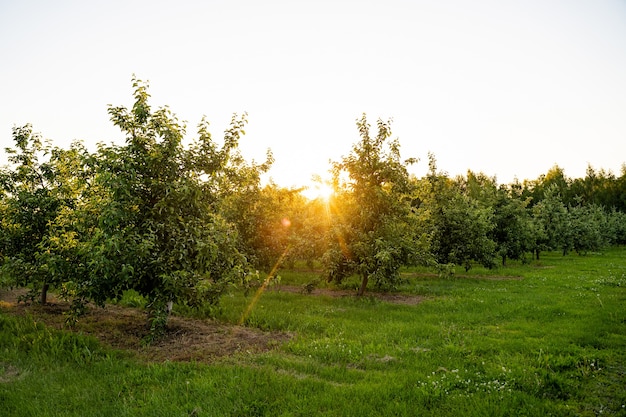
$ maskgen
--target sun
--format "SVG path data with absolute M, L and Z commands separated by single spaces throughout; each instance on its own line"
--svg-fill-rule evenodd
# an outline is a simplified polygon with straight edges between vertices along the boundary
M 307 187 L 302 191 L 303 195 L 310 200 L 315 200 L 319 199 L 321 200 L 328 201 L 331 197 L 333 195 L 334 191 L 331 185 L 325 182 L 317 182 Z

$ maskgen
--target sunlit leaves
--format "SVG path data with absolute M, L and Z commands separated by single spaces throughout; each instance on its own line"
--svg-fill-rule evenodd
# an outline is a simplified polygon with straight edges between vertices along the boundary
M 68 151 L 43 145 L 39 134 L 33 133 L 31 125 L 13 128 L 14 148 L 7 148 L 11 167 L 1 173 L 3 194 L 7 198 L 0 207 L 1 211 L 0 268 L 5 283 L 18 286 L 29 286 L 31 290 L 28 298 L 35 299 L 38 294 L 42 303 L 46 303 L 47 291 L 50 286 L 58 287 L 71 279 L 58 248 L 66 243 L 61 239 L 59 220 L 62 216 L 76 206 L 79 190 L 84 179 L 81 175 L 82 167 L 81 157 L 83 149 L 75 143 Z
M 333 164 L 333 183 L 337 191 L 330 200 L 331 216 L 330 248 L 324 257 L 327 279 L 339 282 L 351 274 L 358 274 L 363 279 L 358 293 L 362 295 L 371 279 L 378 287 L 392 287 L 399 278 L 398 268 L 422 256 L 415 255 L 425 252 L 424 240 L 420 239 L 421 232 L 411 205 L 412 183 L 409 178 L 406 163 L 400 160 L 400 145 L 398 140 L 390 140 L 391 134 L 390 122 L 378 120 L 376 137 L 372 137 L 369 124 L 364 114 L 357 122 L 357 128 L 362 139 L 353 146 L 351 153 L 340 161 Z

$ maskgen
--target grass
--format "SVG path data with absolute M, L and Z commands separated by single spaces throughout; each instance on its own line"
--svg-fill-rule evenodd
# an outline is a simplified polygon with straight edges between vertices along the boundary
M 246 326 L 294 333 L 294 338 L 271 351 L 257 354 L 243 352 L 208 363 L 144 363 L 128 353 L 113 350 L 88 337 L 46 328 L 34 318 L 0 314 L 0 416 L 308 416 L 313 414 L 335 416 L 402 415 L 531 416 L 626 415 L 626 247 L 586 256 L 550 254 L 529 265 L 514 264 L 490 272 L 477 267 L 453 278 L 441 279 L 418 268 L 405 271 L 402 294 L 423 296 L 427 299 L 418 305 L 393 304 L 374 298 L 315 296 L 276 290 L 264 292 L 245 319 Z M 236 293 L 222 299 L 218 320 L 237 324 L 254 297 Z M 281 285 L 303 285 L 317 278 L 313 272 L 281 271 Z

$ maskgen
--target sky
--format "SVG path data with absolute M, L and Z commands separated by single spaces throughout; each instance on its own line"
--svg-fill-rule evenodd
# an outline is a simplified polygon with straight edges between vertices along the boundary
M 331 161 L 339 161 L 359 139 L 356 121 L 365 112 L 375 132 L 376 121 L 392 119 L 393 138 L 399 138 L 403 158 L 420 158 L 409 170 L 419 177 L 427 171 L 429 151 L 436 156 L 438 168 L 452 176 L 474 171 L 496 177 L 499 183 L 538 178 L 556 164 L 571 178 L 584 177 L 588 165 L 619 174 L 626 159 L 626 0 L 490 0 L 280 1 L 276 0 L 140 1 L 128 0 L 86 1 L 0 0 L 0 148 L 12 145 L 12 127 L 28 123 L 57 146 L 67 146 L 74 140 L 82 140 L 92 150 L 98 142 L 123 144 L 124 137 L 109 120 L 107 106 L 132 105 L 132 76 L 149 82 L 153 108 L 167 105 L 186 125 L 191 139 L 201 118 L 206 115 L 213 138 L 221 138 L 233 114 L 247 112 L 249 122 L 239 147 L 246 159 L 262 162 L 269 148 L 276 159 L 268 177 L 284 187 L 308 186 L 313 175 L 327 176 Z M 0 150 L 0 163 L 7 160 Z

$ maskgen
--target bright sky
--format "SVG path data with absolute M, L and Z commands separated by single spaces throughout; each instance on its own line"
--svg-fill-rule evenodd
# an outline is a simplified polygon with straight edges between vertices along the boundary
M 249 112 L 249 123 L 241 147 L 245 156 L 261 161 L 269 147 L 277 158 L 270 175 L 281 186 L 308 185 L 313 174 L 326 174 L 330 159 L 339 160 L 360 139 L 354 122 L 365 111 L 373 126 L 378 118 L 393 118 L 392 131 L 401 143 L 403 156 L 421 158 L 413 170 L 418 176 L 426 172 L 428 151 L 435 153 L 439 169 L 456 176 L 471 170 L 497 176 L 499 183 L 536 178 L 557 163 L 570 178 L 584 177 L 587 164 L 620 174 L 621 165 L 626 162 L 626 1 L 616 0 L 431 0 L 354 0 L 278 1 L 274 0 L 144 1 L 122 0 L 96 1 L 0 0 L 0 142 L 3 148 L 11 143 L 11 127 L 28 123 L 60 147 L 80 138 L 90 145 L 100 142 L 122 143 L 122 136 L 108 119 L 107 105 L 132 105 L 131 74 L 149 82 L 153 106 L 169 105 L 179 118 L 188 122 L 188 133 L 192 135 L 203 114 L 211 121 L 213 138 L 220 138 L 233 113 Z

